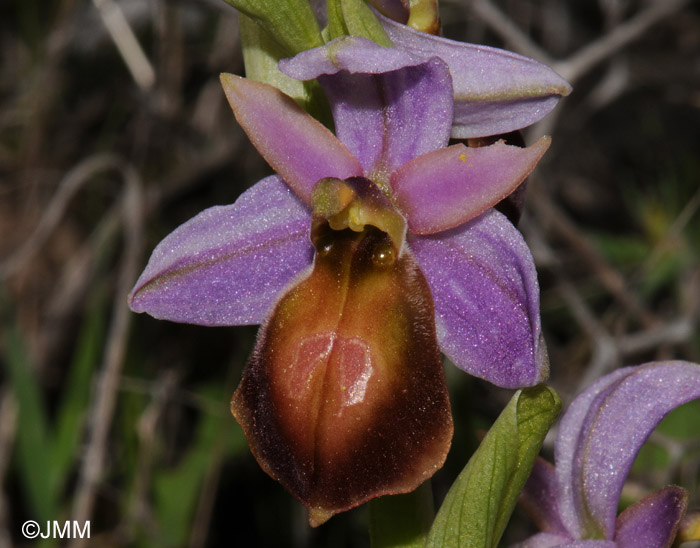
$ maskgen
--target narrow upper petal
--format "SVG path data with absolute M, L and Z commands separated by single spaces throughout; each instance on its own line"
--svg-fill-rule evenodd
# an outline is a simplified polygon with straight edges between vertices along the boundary
M 556 461 L 559 486 L 570 485 L 568 493 L 559 493 L 560 508 L 567 498 L 579 516 L 579 530 L 577 536 L 603 535 L 609 539 L 613 538 L 619 495 L 630 468 L 641 446 L 664 416 L 679 405 L 700 397 L 700 365 L 681 361 L 667 361 L 647 364 L 619 370 L 597 382 L 574 401 L 561 423 L 557 447 Z
M 626 509 L 616 520 L 616 527 L 615 540 L 618 548 L 670 548 L 676 536 L 680 523 L 684 516 L 688 505 L 688 494 L 686 490 L 677 486 L 669 486 L 648 496 Z
M 409 236 L 409 244 L 430 284 L 435 304 L 437 333 L 442 351 L 458 366 L 471 374 L 485 379 L 499 386 L 513 388 L 537 384 L 548 376 L 548 365 L 545 347 L 541 337 L 539 313 L 539 290 L 533 259 L 521 235 L 502 214 L 494 210 L 489 210 L 477 218 L 457 228 L 429 237 Z
M 311 264 L 313 248 L 309 239 L 310 212 L 277 175 L 261 181 L 240 196 L 233 205 L 213 207 L 202 212 L 167 236 L 155 249 L 146 268 L 138 280 L 129 298 L 129 304 L 134 311 L 148 313 L 156 318 L 203 325 L 236 325 L 261 323 L 267 315 L 281 290 L 301 271 Z
M 310 50 L 280 62 L 280 69 L 289 76 L 302 80 L 317 78 L 328 96 L 332 107 L 337 136 L 362 163 L 366 176 L 374 180 L 386 181 L 390 173 L 413 158 L 446 146 L 449 140 L 453 98 L 452 83 L 447 66 L 440 59 L 417 56 L 395 48 L 385 48 L 361 37 L 341 37 L 323 47 Z
M 332 133 L 295 103 L 291 98 L 272 86 L 229 74 L 221 74 L 221 80 L 224 91 L 238 121 L 256 148 L 269 164 L 302 199 L 307 202 L 312 188 L 317 181 L 325 177 L 345 178 L 362 175 L 362 167 L 349 151 Z
M 392 196 L 397 206 L 407 219 L 409 231 L 420 234 L 431 234 L 457 226 L 479 215 L 513 192 L 530 173 L 549 146 L 551 138 L 543 137 L 528 148 L 507 145 L 500 141 L 490 146 L 473 148 L 459 144 L 417 157 L 392 174 L 391 179 Z
M 503 134 L 532 124 L 542 118 L 554 108 L 561 97 L 571 93 L 571 86 L 550 68 L 532 59 L 499 49 L 458 42 L 420 32 L 377 14 L 392 42 L 398 47 L 425 56 L 438 56 L 448 64 L 452 76 L 455 96 L 454 122 L 452 136 L 456 138 L 464 138 Z

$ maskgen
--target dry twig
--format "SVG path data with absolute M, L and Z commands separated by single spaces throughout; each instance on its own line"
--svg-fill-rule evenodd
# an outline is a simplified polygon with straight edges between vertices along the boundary
M 73 520 L 83 524 L 91 517 L 98 487 L 104 469 L 109 433 L 116 404 L 119 382 L 119 377 L 123 363 L 131 314 L 124 301 L 124 295 L 128 294 L 138 271 L 142 245 L 142 224 L 143 220 L 141 186 L 138 176 L 129 164 L 123 167 L 125 186 L 123 197 L 123 224 L 125 237 L 124 254 L 115 292 L 113 311 L 103 362 L 90 414 L 91 420 L 89 427 L 88 445 L 83 455 L 73 509 Z M 83 544 L 84 539 L 73 539 L 71 546 L 77 547 Z
M 584 262 L 596 276 L 604 286 L 632 316 L 638 318 L 641 324 L 646 327 L 650 327 L 658 323 L 658 319 L 641 303 L 635 294 L 629 291 L 627 282 L 621 274 L 607 262 L 562 210 L 548 197 L 543 187 L 539 184 L 537 199 L 530 202 L 538 220 L 549 234 L 565 240 L 576 256 Z
M 609 32 L 600 38 L 580 49 L 574 54 L 562 61 L 553 64 L 553 68 L 566 79 L 573 83 L 599 63 L 617 53 L 633 41 L 638 39 L 654 25 L 663 19 L 679 11 L 689 4 L 691 0 L 657 0 L 649 3 L 648 7 L 638 13 L 628 20 L 617 25 Z
M 141 47 L 128 21 L 117 3 L 112 0 L 93 0 L 94 5 L 98 11 L 102 20 L 133 78 L 136 83 L 141 89 L 146 91 L 152 88 L 156 79 L 155 72 L 145 53 Z
M 43 213 L 38 225 L 22 246 L 0 264 L 0 280 L 7 278 L 18 270 L 41 249 L 43 245 L 56 228 L 63 218 L 69 203 L 80 189 L 97 175 L 105 171 L 120 169 L 122 160 L 112 154 L 97 154 L 83 160 L 70 170 L 60 182 L 57 190 Z

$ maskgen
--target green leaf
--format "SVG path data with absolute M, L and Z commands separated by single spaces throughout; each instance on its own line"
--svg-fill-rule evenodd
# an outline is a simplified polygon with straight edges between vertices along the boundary
M 279 89 L 299 102 L 302 102 L 309 99 L 310 95 L 306 88 L 305 83 L 291 78 L 283 74 L 278 68 L 278 61 L 287 56 L 287 52 L 269 33 L 247 16 L 239 13 L 239 23 L 245 68 L 247 78 L 253 80 L 270 84 Z
M 5 325 L 6 333 L 3 341 L 11 390 L 18 404 L 17 448 L 17 463 L 22 481 L 26 489 L 32 512 L 32 517 L 40 523 L 58 518 L 57 494 L 51 487 L 51 460 L 49 448 L 48 427 L 40 390 L 22 339 L 16 327 Z
M 532 467 L 546 434 L 559 412 L 561 405 L 560 399 L 554 390 L 544 385 L 517 391 L 449 491 L 437 515 L 426 543 L 426 548 L 495 548 L 498 543 Z
M 332 118 L 327 100 L 320 86 L 316 80 L 305 82 L 290 78 L 281 72 L 278 67 L 279 60 L 289 56 L 288 52 L 265 30 L 253 20 L 243 14 L 239 14 L 239 22 L 243 55 L 247 78 L 256 81 L 266 83 L 275 87 L 291 97 L 303 108 L 317 119 L 332 128 Z
M 105 325 L 104 301 L 100 297 L 92 307 L 82 327 L 76 350 L 69 370 L 69 374 L 61 400 L 52 436 L 51 451 L 51 488 L 59 494 L 62 490 L 65 482 L 69 476 L 70 469 L 79 453 L 85 418 L 88 408 L 93 374 L 100 361 L 103 348 Z
M 184 546 L 187 542 L 204 478 L 212 460 L 212 453 L 216 443 L 216 437 L 220 432 L 218 417 L 206 413 L 202 415 L 194 444 L 176 468 L 159 468 L 154 475 L 154 506 L 158 516 L 166 546 Z
M 10 388 L 18 407 L 18 420 L 16 454 L 16 463 L 32 514 L 32 518 L 41 523 L 59 518 L 61 514 L 61 499 L 64 487 L 79 451 L 83 432 L 82 426 L 90 392 L 93 368 L 98 361 L 102 351 L 102 341 L 104 329 L 102 300 L 93 306 L 83 326 L 64 392 L 59 403 L 56 424 L 53 428 L 50 423 L 41 388 L 23 338 L 18 328 L 5 318 L 6 306 L 0 294 L 0 311 L 4 332 L 2 348 L 6 359 Z M 56 545 L 55 539 L 43 539 L 38 545 L 46 547 Z
M 328 25 L 327 32 L 330 40 L 346 35 L 363 37 L 371 40 L 384 47 L 393 47 L 392 43 L 379 21 L 363 0 L 327 0 Z
M 229 4 L 251 18 L 273 37 L 284 50 L 287 56 L 292 56 L 302 51 L 323 45 L 323 41 L 319 27 L 312 9 L 307 0 L 224 0 Z
M 678 407 L 672 411 L 662 420 L 657 428 L 656 432 L 666 437 L 688 443 L 697 438 L 697 426 L 700 415 L 700 400 L 695 400 Z M 645 478 L 653 477 L 655 474 L 664 477 L 668 471 L 672 457 L 670 444 L 659 443 L 658 439 L 651 438 L 643 445 L 636 458 L 632 469 L 632 475 Z M 689 445 L 682 458 L 682 462 L 690 462 L 698 457 L 700 453 L 699 448 Z M 623 506 L 630 504 L 635 500 L 623 500 Z
M 434 515 L 431 484 L 429 480 L 410 493 L 380 497 L 369 502 L 370 518 L 370 535 L 372 548 L 422 548 L 431 525 Z
M 154 470 L 153 485 L 154 508 L 160 524 L 165 546 L 186 546 L 203 486 L 212 467 L 217 467 L 225 458 L 247 452 L 247 444 L 243 433 L 228 412 L 229 388 L 225 382 L 203 386 L 197 390 L 198 396 L 204 401 L 217 402 L 224 413 L 220 414 L 203 411 L 200 416 L 195 438 L 185 454 L 176 466 L 166 467 L 161 466 Z
M 323 30 L 325 41 L 330 41 L 341 36 L 349 35 L 350 33 L 345 23 L 342 7 L 341 0 L 327 0 L 326 4 L 328 20 L 328 26 Z

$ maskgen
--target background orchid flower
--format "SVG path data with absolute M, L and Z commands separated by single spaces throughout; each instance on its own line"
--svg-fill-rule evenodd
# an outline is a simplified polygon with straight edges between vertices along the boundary
M 617 516 L 617 510 L 623 484 L 640 448 L 656 426 L 667 413 L 682 404 L 700 397 L 700 365 L 678 361 L 648 363 L 640 366 L 623 368 L 598 380 L 575 399 L 561 420 L 555 447 L 555 468 L 540 458 L 523 492 L 522 501 L 542 532 L 517 545 L 518 548 L 585 548 L 669 548 L 673 542 L 687 507 L 688 493 L 680 487 L 669 486 L 637 502 Z
M 452 86 L 448 66 L 438 58 L 427 59 L 358 38 L 344 38 L 281 63 L 282 71 L 298 79 L 318 78 L 331 102 L 338 138 L 276 88 L 230 75 L 222 75 L 224 90 L 238 120 L 256 147 L 278 175 L 263 179 L 231 206 L 208 209 L 176 230 L 155 249 L 129 300 L 133 310 L 161 318 L 207 325 L 263 324 L 253 355 L 231 405 L 261 466 L 309 508 L 311 524 L 318 525 L 333 515 L 379 495 L 411 491 L 441 467 L 450 444 L 453 426 L 437 344 L 460 368 L 505 387 L 535 385 L 547 376 L 546 352 L 541 341 L 536 274 L 530 253 L 518 231 L 492 206 L 517 188 L 549 146 L 548 137 L 525 149 L 499 143 L 478 149 L 448 145 L 452 115 Z
M 548 114 L 557 104 L 560 98 L 569 94 L 573 88 L 549 67 L 530 58 L 500 49 L 450 40 L 436 35 L 439 29 L 439 17 L 437 11 L 437 0 L 414 1 L 396 0 L 372 0 L 376 15 L 394 46 L 418 55 L 429 57 L 438 56 L 448 64 L 453 80 L 455 104 L 452 137 L 462 139 L 504 134 L 533 124 Z
M 569 94 L 572 89 L 568 83 L 549 67 L 530 58 L 496 48 L 460 42 L 422 32 L 377 13 L 378 17 L 394 46 L 409 52 L 427 57 L 437 56 L 448 64 L 453 81 L 454 91 L 454 107 L 452 137 L 461 139 L 504 134 L 533 124 L 551 112 L 561 97 Z

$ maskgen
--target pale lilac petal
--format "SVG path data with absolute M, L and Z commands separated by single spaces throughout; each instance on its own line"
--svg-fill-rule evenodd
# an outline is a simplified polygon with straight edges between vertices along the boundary
M 415 56 L 395 48 L 385 48 L 361 37 L 341 37 L 323 47 L 303 52 L 294 57 L 280 62 L 280 69 L 289 76 L 301 80 L 318 78 L 331 103 L 337 136 L 361 162 L 367 176 L 375 180 L 387 180 L 390 173 L 413 158 L 446 146 L 449 139 L 452 116 L 452 85 L 448 68 L 440 59 Z
M 568 538 L 567 532 L 560 519 L 557 503 L 557 493 L 556 472 L 554 466 L 542 458 L 538 457 L 520 497 L 520 503 L 540 530 Z
M 566 518 L 563 507 L 566 499 L 586 522 L 590 523 L 587 530 L 578 523 L 578 537 L 601 534 L 608 538 L 613 537 L 619 496 L 630 468 L 640 448 L 656 426 L 667 413 L 682 404 L 700 397 L 700 366 L 686 362 L 669 361 L 652 363 L 620 370 L 600 380 L 575 400 L 561 423 L 556 458 L 560 496 L 559 501 L 562 517 Z M 568 482 L 571 486 L 566 497 L 561 490 Z M 568 420 L 569 413 L 573 413 L 572 419 Z
M 581 461 L 582 455 L 576 453 L 580 440 L 585 438 L 587 433 L 582 429 L 592 403 L 597 397 L 608 392 L 616 381 L 628 374 L 628 370 L 623 368 L 595 381 L 583 392 L 574 399 L 561 419 L 555 444 L 555 466 L 558 486 L 557 493 L 558 506 L 562 522 L 572 537 L 577 538 L 584 536 L 584 527 L 582 521 L 585 511 L 581 489 L 577 488 L 581 481 L 582 466 Z
M 317 181 L 326 177 L 346 178 L 363 174 L 361 165 L 338 139 L 320 123 L 303 110 L 289 97 L 272 86 L 229 74 L 221 74 L 221 81 L 227 98 L 239 123 L 258 151 L 270 165 L 301 198 L 308 203 L 310 192 Z
M 457 366 L 471 374 L 485 379 L 499 386 L 511 388 L 533 385 L 545 379 L 549 373 L 545 347 L 541 337 L 539 313 L 539 290 L 533 259 L 521 235 L 502 214 L 492 209 L 466 224 L 435 236 L 409 236 L 409 243 L 431 288 L 435 304 L 437 332 L 441 349 Z
M 155 249 L 146 268 L 137 282 L 129 299 L 131 308 L 136 312 L 146 312 L 157 318 L 203 325 L 230 325 L 257 324 L 263 321 L 281 290 L 300 272 L 311 264 L 313 249 L 309 238 L 310 212 L 278 176 L 270 176 L 243 193 L 233 205 L 213 207 L 202 212 L 167 236 Z
M 616 527 L 615 540 L 618 548 L 669 548 L 673 543 L 680 524 L 686 512 L 688 501 L 688 494 L 685 489 L 675 486 L 669 486 L 639 501 L 625 510 L 616 520 Z
M 550 144 L 549 137 L 543 137 L 528 148 L 506 145 L 500 141 L 490 146 L 470 148 L 460 144 L 441 149 L 414 159 L 392 174 L 390 179 L 394 202 L 407 219 L 409 231 L 419 234 L 431 234 L 458 226 L 474 218 L 496 204 L 515 190 L 533 169 Z
M 557 545 L 556 544 L 556 548 L 617 548 L 616 542 L 605 540 L 575 540 L 573 541 Z
M 544 532 L 533 535 L 524 541 L 511 545 L 510 548 L 553 548 L 563 546 L 568 546 L 572 541 L 570 538 L 564 535 L 545 532 Z M 604 548 L 607 545 L 603 545 Z
M 427 62 L 429 58 L 419 55 L 412 54 L 401 49 L 383 47 L 368 39 L 355 36 L 342 36 L 323 46 L 304 51 L 291 58 L 282 59 L 279 63 L 280 70 L 286 75 L 299 80 L 309 80 L 323 76 L 334 75 L 342 71 L 354 74 L 382 75 L 388 72 L 417 66 Z M 363 90 L 355 90 L 361 94 Z
M 499 49 L 458 42 L 420 32 L 395 22 L 378 14 L 380 20 L 395 46 L 426 57 L 438 56 L 447 63 L 452 74 L 455 97 L 454 121 L 452 136 L 456 138 L 467 138 L 501 134 L 531 125 L 542 118 L 554 108 L 561 97 L 570 94 L 571 86 L 550 68 L 532 59 Z

